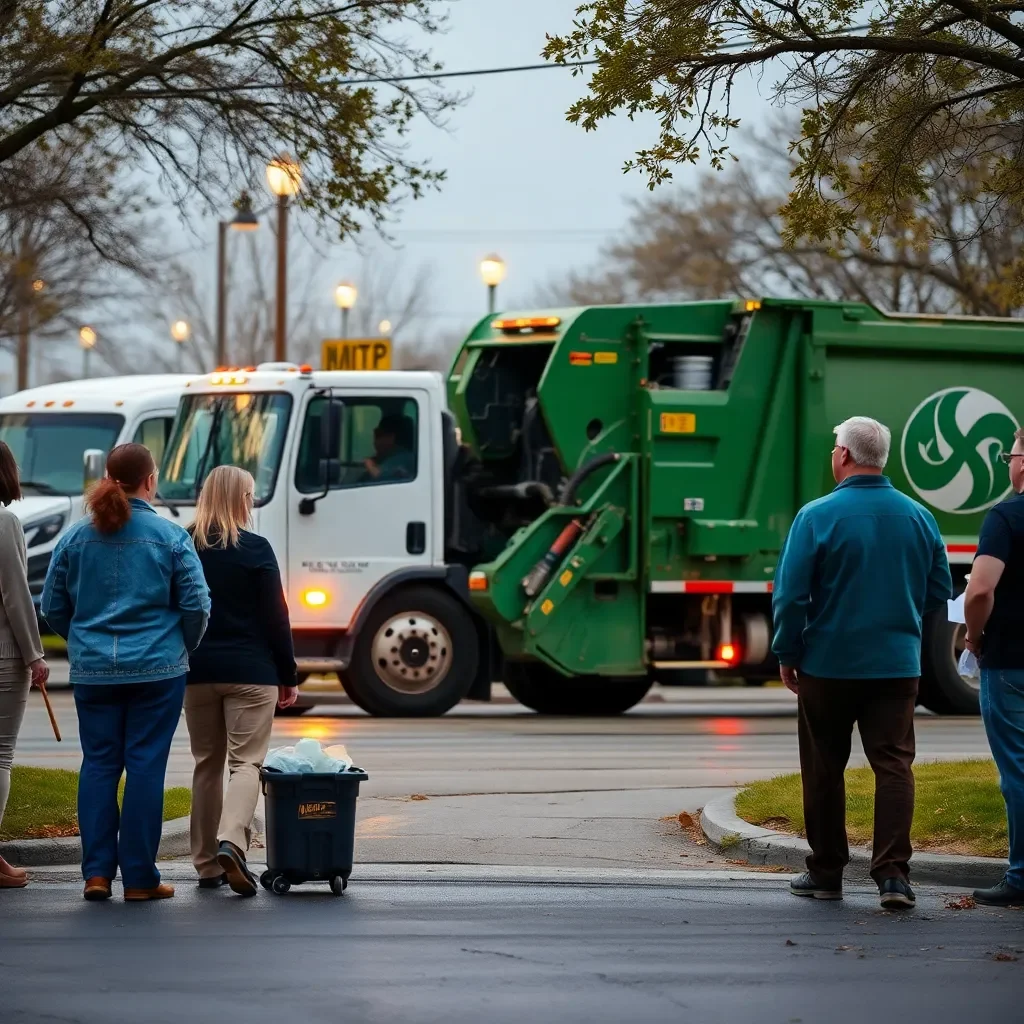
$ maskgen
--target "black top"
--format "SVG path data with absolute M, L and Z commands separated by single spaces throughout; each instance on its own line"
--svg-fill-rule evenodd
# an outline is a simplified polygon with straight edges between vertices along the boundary
M 210 592 L 211 610 L 208 628 L 198 648 L 191 654 L 188 683 L 226 683 L 295 686 L 297 681 L 290 622 L 277 560 L 270 544 L 264 537 L 241 530 L 237 547 L 204 549 L 198 552 Z
M 980 532 L 977 554 L 993 556 L 1006 565 L 995 591 L 993 611 L 984 631 L 980 663 L 986 668 L 999 669 L 1024 669 L 1024 496 L 1017 495 L 999 503 L 987 513 Z

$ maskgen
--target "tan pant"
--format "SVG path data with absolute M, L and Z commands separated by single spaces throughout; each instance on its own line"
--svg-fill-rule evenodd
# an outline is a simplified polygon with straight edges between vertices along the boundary
M 226 840 L 245 852 L 249 848 L 252 824 L 259 795 L 259 769 L 268 751 L 278 690 L 276 686 L 235 684 L 193 684 L 186 689 L 185 712 L 195 764 L 191 820 L 191 850 L 193 862 L 201 877 L 212 877 L 223 873 L 216 860 L 219 843 Z M 229 779 L 225 795 L 223 781 L 225 760 L 229 768 Z

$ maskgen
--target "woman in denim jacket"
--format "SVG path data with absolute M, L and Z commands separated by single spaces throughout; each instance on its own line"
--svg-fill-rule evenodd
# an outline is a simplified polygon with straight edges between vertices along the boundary
M 210 603 L 202 568 L 187 532 L 157 515 L 149 503 L 157 489 L 157 471 L 151 452 L 140 444 L 123 444 L 109 452 L 105 476 L 87 496 L 90 516 L 71 527 L 55 548 L 42 595 L 41 612 L 53 630 L 66 639 L 83 755 L 78 801 L 86 900 L 108 899 L 119 866 L 126 901 L 170 898 L 174 888 L 162 884 L 155 864 L 161 835 L 165 775 L 171 742 L 182 711 L 189 652 L 198 646 L 208 622 Z M 122 812 L 118 811 L 117 788 L 123 772 L 127 773 Z

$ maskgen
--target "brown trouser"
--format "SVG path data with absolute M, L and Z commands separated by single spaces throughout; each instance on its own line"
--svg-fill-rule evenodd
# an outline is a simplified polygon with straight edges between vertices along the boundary
M 220 841 L 228 841 L 245 853 L 251 840 L 251 828 L 259 796 L 259 770 L 268 750 L 278 692 L 277 686 L 233 684 L 194 684 L 188 686 L 185 699 L 185 714 L 195 761 L 191 821 L 191 850 L 193 862 L 200 877 L 212 877 L 223 873 L 216 860 Z M 226 761 L 229 769 L 229 779 L 225 796 L 223 776 Z
M 807 868 L 819 884 L 838 884 L 850 857 L 845 822 L 845 792 L 844 775 L 850 756 L 853 725 L 857 724 L 868 761 L 875 775 L 874 831 L 871 876 L 879 884 L 889 877 L 909 878 L 909 863 L 912 853 L 910 834 L 914 808 L 914 777 L 912 771 L 915 754 L 914 714 L 919 678 L 869 679 L 838 679 L 813 677 L 799 674 L 799 739 L 806 835 L 812 852 L 807 859 Z

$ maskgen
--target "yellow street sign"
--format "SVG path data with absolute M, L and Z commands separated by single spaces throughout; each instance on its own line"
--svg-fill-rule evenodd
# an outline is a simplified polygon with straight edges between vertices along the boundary
M 322 370 L 354 370 L 359 371 L 391 369 L 392 346 L 390 338 L 374 338 L 370 339 L 327 339 L 322 344 Z

